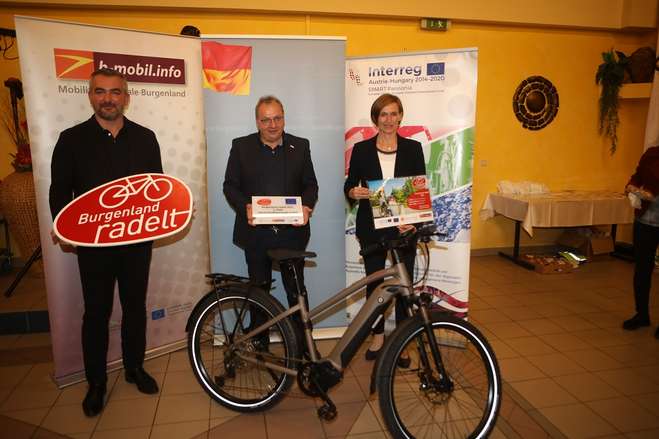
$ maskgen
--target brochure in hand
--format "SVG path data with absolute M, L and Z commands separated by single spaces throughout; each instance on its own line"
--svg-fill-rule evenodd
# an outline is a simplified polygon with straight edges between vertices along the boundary
M 433 220 L 433 213 L 427 177 L 424 175 L 367 181 L 370 194 L 369 199 L 374 219 L 374 228 L 379 229 L 394 226 L 424 222 Z

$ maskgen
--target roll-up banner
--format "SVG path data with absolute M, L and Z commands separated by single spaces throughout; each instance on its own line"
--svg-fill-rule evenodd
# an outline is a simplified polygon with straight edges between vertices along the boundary
M 370 108 L 374 100 L 383 93 L 391 93 L 401 98 L 405 113 L 398 133 L 404 137 L 410 137 L 422 143 L 431 194 L 433 212 L 438 229 L 445 234 L 430 247 L 430 265 L 427 281 L 416 287 L 433 294 L 436 305 L 461 316 L 467 316 L 468 306 L 473 156 L 476 107 L 477 65 L 478 50 L 476 48 L 347 59 L 346 66 L 345 168 L 347 173 L 352 147 L 356 143 L 374 136 L 377 132 L 370 119 Z M 354 210 L 347 209 L 345 233 L 347 282 L 351 283 L 364 275 L 363 262 L 359 254 L 359 245 L 355 235 L 356 205 Z M 360 300 L 350 303 L 348 317 L 352 318 L 364 302 Z M 426 260 L 417 256 L 415 280 L 419 278 Z
M 51 155 L 60 132 L 89 118 L 93 113 L 87 96 L 89 75 L 98 67 L 111 67 L 127 75 L 131 100 L 125 116 L 155 132 L 160 146 L 164 172 L 185 182 L 190 189 L 196 206 L 194 218 L 183 232 L 155 242 L 147 298 L 147 357 L 170 351 L 184 345 L 186 321 L 192 307 L 208 288 L 204 276 L 209 270 L 206 188 L 206 156 L 204 132 L 200 40 L 194 38 L 24 17 L 15 18 L 33 162 L 35 184 L 55 368 L 56 383 L 64 385 L 84 378 L 80 336 L 83 308 L 80 280 L 75 253 L 66 253 L 51 240 L 52 221 L 48 200 Z M 116 294 L 110 325 L 110 346 L 107 358 L 111 368 L 119 367 L 121 356 L 120 335 L 121 307 Z
M 208 177 L 211 243 L 211 263 L 213 271 L 246 275 L 247 269 L 243 251 L 232 243 L 232 235 L 235 216 L 223 193 L 222 186 L 232 139 L 256 132 L 255 105 L 261 96 L 274 95 L 282 101 L 285 112 L 285 132 L 309 139 L 311 156 L 319 186 L 319 196 L 311 220 L 311 237 L 307 250 L 316 252 L 317 256 L 308 262 L 305 271 L 305 280 L 311 307 L 318 304 L 345 286 L 344 265 L 345 254 L 343 237 L 345 217 L 343 187 L 343 160 L 345 37 L 254 36 L 203 35 L 204 43 L 210 42 L 204 49 L 204 93 L 208 150 Z M 343 327 L 346 323 L 344 309 L 338 309 L 336 313 L 315 323 L 315 327 Z M 275 273 L 274 295 L 287 307 L 287 302 L 279 274 Z

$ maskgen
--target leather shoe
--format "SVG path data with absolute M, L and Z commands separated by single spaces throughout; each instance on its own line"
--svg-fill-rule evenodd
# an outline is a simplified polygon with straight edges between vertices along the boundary
M 104 406 L 104 399 L 106 391 L 106 384 L 90 384 L 86 395 L 83 401 L 82 406 L 84 414 L 88 417 L 93 417 L 98 415 L 102 410 Z
M 139 391 L 146 394 L 154 394 L 158 393 L 159 389 L 157 383 L 154 378 L 149 375 L 142 367 L 134 369 L 127 369 L 125 372 L 125 380 L 129 383 L 135 383 Z
M 622 327 L 626 330 L 635 330 L 650 325 L 650 320 L 648 316 L 644 316 L 637 314 L 629 319 L 624 321 Z
M 375 360 L 378 356 L 381 350 L 382 349 L 375 350 L 375 351 L 368 349 L 367 350 L 365 353 L 365 358 L 367 361 L 371 361 Z

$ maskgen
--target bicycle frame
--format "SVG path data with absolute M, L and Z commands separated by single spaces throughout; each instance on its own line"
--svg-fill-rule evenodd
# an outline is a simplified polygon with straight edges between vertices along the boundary
M 403 262 L 399 262 L 387 268 L 383 269 L 369 275 L 353 283 L 308 312 L 302 295 L 298 295 L 298 304 L 292 307 L 249 332 L 235 339 L 233 343 L 239 343 L 258 334 L 295 313 L 299 311 L 303 321 L 310 320 L 328 311 L 372 282 L 385 279 L 373 292 L 366 301 L 326 359 L 330 361 L 334 367 L 341 371 L 348 365 L 359 347 L 368 335 L 373 325 L 395 296 L 400 295 L 406 297 L 412 294 L 412 283 Z M 265 360 L 257 359 L 238 354 L 243 360 L 260 364 L 272 369 L 291 375 L 297 375 L 298 371 L 271 363 Z M 313 361 L 319 360 L 316 355 L 310 329 L 305 327 L 305 336 L 311 357 Z

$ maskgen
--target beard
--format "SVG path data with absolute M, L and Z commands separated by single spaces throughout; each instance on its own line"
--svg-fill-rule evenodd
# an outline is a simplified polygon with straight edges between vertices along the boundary
M 96 115 L 102 119 L 108 121 L 114 121 L 123 115 L 123 107 L 112 104 L 107 104 L 103 105 L 99 105 L 95 110 Z

